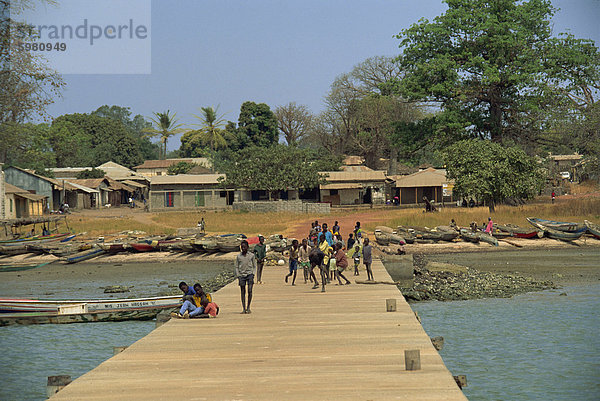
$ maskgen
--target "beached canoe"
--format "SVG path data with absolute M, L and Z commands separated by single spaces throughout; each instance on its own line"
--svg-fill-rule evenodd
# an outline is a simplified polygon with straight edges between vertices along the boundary
M 29 270 L 37 268 L 42 267 L 51 263 L 53 262 L 51 260 L 50 262 L 38 263 L 20 263 L 4 264 L 0 265 L 0 272 L 7 272 L 22 271 Z
M 377 243 L 378 244 L 382 246 L 388 246 L 390 243 L 390 239 L 389 234 L 380 230 L 376 228 L 374 232 L 375 239 Z
M 476 234 L 478 237 L 480 242 L 485 242 L 490 244 L 494 246 L 499 246 L 497 238 L 496 238 L 489 234 L 484 232 L 477 232 L 473 234 Z
M 157 239 L 152 241 L 148 241 L 133 243 L 129 243 L 128 245 L 130 249 L 134 252 L 149 252 L 158 251 L 158 243 Z
M 584 223 L 587 228 L 588 233 L 589 233 L 593 236 L 598 239 L 600 239 L 600 225 L 595 224 L 585 219 Z
M 556 230 L 552 228 L 547 227 L 540 223 L 536 223 L 540 229 L 544 231 L 544 236 L 554 239 L 564 241 L 573 241 L 578 239 L 587 232 L 587 228 L 582 231 L 580 230 L 571 232 L 565 231 Z
M 481 240 L 480 239 L 476 232 L 472 232 L 471 230 L 463 228 L 461 228 L 460 231 L 460 238 L 468 242 L 477 243 Z
M 100 243 L 96 245 L 111 254 L 128 251 L 127 250 L 127 244 L 121 243 Z
M 56 324 L 134 320 L 146 320 L 153 319 L 161 310 L 174 308 L 180 306 L 181 296 L 107 300 L 57 301 L 51 301 L 11 299 L 0 299 L 0 322 L 0 326 L 19 324 Z
M 219 251 L 222 252 L 239 252 L 240 250 L 241 241 L 247 237 L 242 234 L 224 234 L 226 235 L 217 236 L 216 239 Z
M 37 236 L 7 240 L 0 240 L 0 245 L 9 244 L 22 243 L 26 243 L 38 241 L 42 241 L 51 240 L 60 241 L 65 240 L 66 237 L 70 237 L 69 240 L 75 236 L 70 233 L 56 233 L 43 236 Z
M 496 237 L 501 238 L 508 236 L 518 238 L 530 239 L 543 238 L 543 231 L 536 228 L 531 228 L 533 229 L 518 226 L 506 225 L 494 224 L 493 227 L 492 235 Z
M 76 263 L 94 258 L 101 255 L 105 254 L 106 252 L 103 248 L 95 247 L 90 249 L 67 256 L 63 259 L 69 264 Z
M 544 231 L 547 229 L 566 232 L 577 233 L 581 232 L 586 233 L 587 229 L 586 225 L 581 223 L 567 222 L 561 222 L 536 218 L 528 217 L 527 221 L 534 226 Z

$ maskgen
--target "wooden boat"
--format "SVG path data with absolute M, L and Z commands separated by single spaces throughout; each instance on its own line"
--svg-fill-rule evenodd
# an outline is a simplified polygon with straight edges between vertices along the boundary
M 485 242 L 490 244 L 494 246 L 498 246 L 498 239 L 489 234 L 484 232 L 476 232 L 477 237 L 478 237 L 480 242 Z
M 390 238 L 388 234 L 376 228 L 374 232 L 375 239 L 377 243 L 378 244 L 382 246 L 388 246 L 390 243 Z
M 217 252 L 219 250 L 217 240 L 215 237 L 202 237 L 204 238 L 193 240 L 194 245 L 194 249 L 196 247 L 200 247 L 204 252 L 211 253 Z
M 17 244 L 19 245 L 1 246 L 0 247 L 0 254 L 11 256 L 19 255 L 29 253 L 28 248 L 26 244 Z
M 240 248 L 241 241 L 247 237 L 242 234 L 224 234 L 226 235 L 217 236 L 216 239 L 219 251 L 224 252 L 239 252 Z
M 543 231 L 538 229 L 532 229 L 516 226 L 508 225 L 504 225 L 494 224 L 493 226 L 492 235 L 498 238 L 511 237 L 530 239 L 541 238 L 543 237 Z
M 45 324 L 50 323 L 57 324 L 87 322 L 96 322 L 134 320 L 144 320 L 153 319 L 161 310 L 174 308 L 180 305 L 181 296 L 175 296 L 129 299 L 103 300 L 83 300 L 79 301 L 65 300 L 38 300 L 16 299 L 0 299 L 0 326 L 16 324 Z
M 436 226 L 432 231 L 432 232 L 436 232 L 440 234 L 440 239 L 443 241 L 452 241 L 457 238 L 458 238 L 459 234 L 460 233 L 453 228 L 449 226 Z
M 99 243 L 97 245 L 108 253 L 114 254 L 115 253 L 123 252 L 127 251 L 127 244 L 121 243 Z
M 480 239 L 476 232 L 472 232 L 471 230 L 463 228 L 461 228 L 460 231 L 460 238 L 464 240 L 465 241 L 475 243 L 479 243 Z
M 0 240 L 0 245 L 9 244 L 22 243 L 26 243 L 30 242 L 51 240 L 62 241 L 67 241 L 73 238 L 75 235 L 68 233 L 56 233 L 43 236 L 37 236 L 7 240 Z M 67 239 L 65 238 L 70 237 Z
M 578 233 L 579 232 L 586 232 L 587 228 L 585 224 L 569 222 L 561 222 L 529 217 L 531 218 L 527 218 L 528 222 L 535 227 L 539 228 L 544 231 L 547 229 L 550 229 L 558 231 Z
M 578 239 L 588 230 L 582 231 L 576 231 L 572 232 L 556 230 L 549 227 L 545 227 L 542 223 L 537 223 L 540 229 L 544 231 L 544 236 L 554 239 L 564 241 L 573 241 Z
M 73 254 L 65 257 L 64 261 L 68 263 L 76 263 L 94 258 L 101 255 L 107 252 L 103 249 L 98 247 L 94 247 L 94 248 Z
M 442 230 L 432 229 L 425 227 L 410 227 L 398 226 L 397 233 L 403 235 L 406 233 L 411 235 L 415 239 L 419 240 L 444 241 L 451 241 L 459 236 L 455 231 L 448 231 Z
M 15 263 L 3 265 L 0 265 L 0 272 L 9 272 L 29 270 L 41 267 L 49 264 L 53 262 L 51 260 L 50 262 L 38 263 Z
M 600 225 L 595 224 L 587 220 L 585 220 L 584 223 L 587 228 L 587 231 L 593 236 L 598 239 L 600 239 Z
M 129 242 L 128 247 L 135 252 L 148 252 L 157 251 L 158 249 L 158 241 L 154 240 L 155 241 L 150 241 L 134 243 L 130 243 Z

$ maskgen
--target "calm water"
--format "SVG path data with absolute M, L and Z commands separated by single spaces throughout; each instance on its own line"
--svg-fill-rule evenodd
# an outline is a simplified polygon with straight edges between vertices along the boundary
M 89 371 L 113 355 L 113 346 L 124 346 L 129 345 L 148 334 L 155 326 L 155 321 L 131 321 L 127 322 L 115 322 L 79 324 L 0 327 L 0 400 L 46 400 L 47 376 L 69 374 L 73 379 Z
M 440 352 L 447 367 L 454 375 L 467 374 L 468 387 L 462 389 L 469 400 L 600 400 L 600 284 L 591 284 L 586 286 L 566 287 L 557 291 L 549 291 L 520 295 L 510 299 L 490 299 L 448 302 L 431 302 L 412 304 L 412 308 L 419 313 L 424 328 L 431 337 L 442 335 L 445 339 L 444 349 Z M 562 292 L 566 292 L 569 296 L 558 296 Z

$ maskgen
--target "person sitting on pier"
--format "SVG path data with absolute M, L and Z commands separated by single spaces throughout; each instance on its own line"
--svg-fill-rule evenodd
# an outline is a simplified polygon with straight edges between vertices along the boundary
M 181 291 L 182 291 L 184 295 L 183 297 L 184 301 L 187 300 L 192 300 L 191 296 L 195 295 L 196 293 L 194 289 L 190 287 L 183 281 L 179 283 L 179 287 Z

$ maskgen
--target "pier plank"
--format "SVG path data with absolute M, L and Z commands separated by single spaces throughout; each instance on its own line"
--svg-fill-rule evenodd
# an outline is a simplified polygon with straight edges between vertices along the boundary
M 312 289 L 301 280 L 293 287 L 282 282 L 288 268 L 266 267 L 263 276 L 266 284 L 254 285 L 253 314 L 242 316 L 238 283 L 231 283 L 213 295 L 221 310 L 217 319 L 171 320 L 132 345 L 74 381 L 50 399 L 55 400 L 164 400 L 177 399 L 200 400 L 387 400 L 466 400 L 429 338 L 396 287 L 388 285 L 328 285 L 326 294 Z M 421 370 L 405 371 L 404 350 L 420 350 Z M 373 264 L 374 275 L 377 280 L 391 280 L 382 263 L 376 260 Z M 386 312 L 386 299 L 397 299 L 397 312 Z

